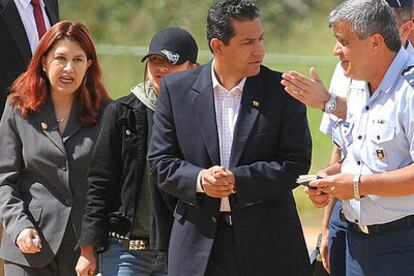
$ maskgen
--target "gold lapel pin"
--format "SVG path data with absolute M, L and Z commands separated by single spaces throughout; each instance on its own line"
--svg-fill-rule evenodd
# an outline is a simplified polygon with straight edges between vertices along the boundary
M 258 101 L 254 100 L 252 102 L 253 106 L 257 108 L 258 106 L 259 108 L 260 103 Z
M 46 130 L 48 128 L 48 124 L 44 122 L 41 122 L 41 125 L 42 129 Z

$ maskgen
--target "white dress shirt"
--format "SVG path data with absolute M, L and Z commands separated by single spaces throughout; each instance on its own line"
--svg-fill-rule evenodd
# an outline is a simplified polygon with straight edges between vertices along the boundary
M 33 7 L 31 4 L 31 0 L 14 0 L 24 26 L 28 39 L 31 49 L 33 55 L 39 43 L 39 39 L 37 29 L 33 12 Z M 51 25 L 45 9 L 45 5 L 43 1 L 44 0 L 40 0 L 43 17 L 45 22 L 46 30 L 50 29 Z
M 229 167 L 230 157 L 233 139 L 234 129 L 237 121 L 244 85 L 246 81 L 246 77 L 241 80 L 237 85 L 230 90 L 224 88 L 217 79 L 214 70 L 214 59 L 211 68 L 211 72 L 215 109 L 219 144 L 220 158 L 220 165 L 228 169 Z M 230 205 L 227 197 L 221 199 L 220 212 L 230 212 Z M 197 192 L 203 192 L 203 191 L 200 185 L 200 181 L 201 172 L 199 173 L 196 189 Z
M 229 168 L 230 157 L 233 139 L 234 130 L 237 119 L 243 90 L 246 78 L 244 78 L 234 87 L 229 91 L 222 86 L 217 79 L 214 70 L 214 63 L 213 61 L 211 70 L 212 76 L 212 83 L 213 87 L 216 118 L 219 142 L 220 156 L 220 165 L 226 168 Z M 222 212 L 230 212 L 230 206 L 228 197 L 226 197 L 221 199 L 220 210 Z

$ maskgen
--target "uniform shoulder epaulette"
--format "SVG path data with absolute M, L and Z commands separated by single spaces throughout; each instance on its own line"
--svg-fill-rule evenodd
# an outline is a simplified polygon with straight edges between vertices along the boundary
M 402 72 L 402 76 L 406 79 L 411 86 L 412 87 L 414 88 L 414 65 L 413 65 L 406 67 Z

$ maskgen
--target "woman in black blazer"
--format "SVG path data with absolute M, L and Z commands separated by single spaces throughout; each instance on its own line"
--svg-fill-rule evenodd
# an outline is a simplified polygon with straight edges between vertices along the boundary
M 4 228 L 0 251 L 0 257 L 5 260 L 5 275 L 76 275 L 74 268 L 79 254 L 73 253 L 76 244 L 88 186 L 86 177 L 92 150 L 98 131 L 101 114 L 110 98 L 101 81 L 101 73 L 94 46 L 88 31 L 84 25 L 67 21 L 62 21 L 51 28 L 42 38 L 27 71 L 14 82 L 0 126 L 0 147 L 2 152 L 0 158 L 0 218 Z

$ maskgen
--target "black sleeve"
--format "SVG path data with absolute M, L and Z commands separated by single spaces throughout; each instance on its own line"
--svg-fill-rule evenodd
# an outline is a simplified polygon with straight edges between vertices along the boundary
M 106 247 L 110 226 L 108 214 L 114 211 L 119 204 L 121 189 L 121 178 L 122 170 L 121 166 L 122 162 L 121 158 L 122 152 L 122 140 L 121 133 L 118 122 L 118 110 L 119 106 L 114 101 L 106 108 L 102 119 L 102 123 L 95 147 L 90 168 L 88 174 L 89 188 L 87 196 L 87 203 L 82 223 L 81 236 L 78 243 L 78 246 L 92 245 L 98 248 Z

